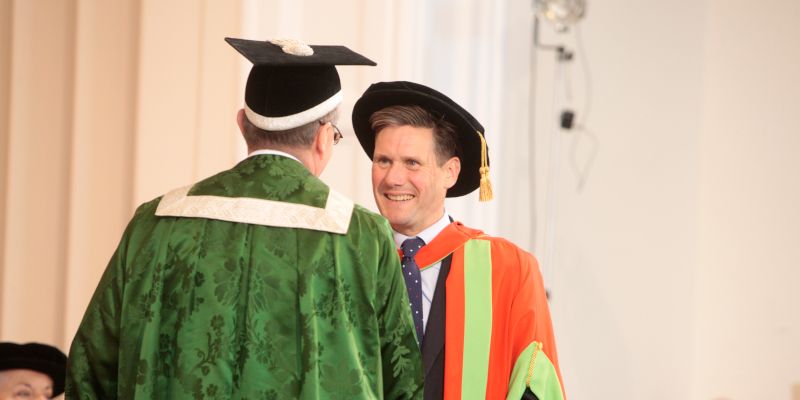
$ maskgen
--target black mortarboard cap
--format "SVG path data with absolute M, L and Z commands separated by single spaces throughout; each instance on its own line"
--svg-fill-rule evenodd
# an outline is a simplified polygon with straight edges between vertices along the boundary
M 489 179 L 489 160 L 484 127 L 466 110 L 447 96 L 429 87 L 412 82 L 397 81 L 395 82 L 380 82 L 371 85 L 356 102 L 353 109 L 352 122 L 355 133 L 362 147 L 369 157 L 373 156 L 375 145 L 375 134 L 372 130 L 369 120 L 373 113 L 391 106 L 416 105 L 454 125 L 461 150 L 461 170 L 457 182 L 447 192 L 447 197 L 457 197 L 465 195 L 480 187 L 480 201 L 492 200 L 492 191 Z
M 341 85 L 335 65 L 376 65 L 376 63 L 344 46 L 308 46 L 293 40 L 258 41 L 232 38 L 224 38 L 228 43 L 253 63 L 247 82 L 245 93 L 245 111 L 249 121 L 259 128 L 270 131 L 281 131 L 297 127 L 319 119 L 335 109 L 342 100 Z

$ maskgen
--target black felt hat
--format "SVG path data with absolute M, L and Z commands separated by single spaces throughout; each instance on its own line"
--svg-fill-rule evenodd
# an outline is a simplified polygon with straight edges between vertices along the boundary
M 64 392 L 67 356 L 57 348 L 45 344 L 35 343 L 20 344 L 8 342 L 0 343 L 0 371 L 16 369 L 25 369 L 32 370 L 46 374 L 53 380 L 53 395 L 56 396 Z
M 343 46 L 308 46 L 294 40 L 257 41 L 233 38 L 224 38 L 228 43 L 254 64 L 248 78 L 245 93 L 245 110 L 248 120 L 261 129 L 272 131 L 280 131 L 294 128 L 319 119 L 335 109 L 342 100 L 341 85 L 335 65 L 377 65 L 373 61 Z
M 488 179 L 488 150 L 485 139 L 483 126 L 467 111 L 447 96 L 427 86 L 407 81 L 397 81 L 395 82 L 380 82 L 371 85 L 354 105 L 352 120 L 354 130 L 362 147 L 369 157 L 372 158 L 375 145 L 375 134 L 372 130 L 369 120 L 372 114 L 386 107 L 416 105 L 431 113 L 436 117 L 441 117 L 456 127 L 456 132 L 461 148 L 461 154 L 458 155 L 461 161 L 461 171 L 455 185 L 448 190 L 447 197 L 458 197 L 468 194 L 481 187 L 481 201 L 491 200 L 491 186 Z

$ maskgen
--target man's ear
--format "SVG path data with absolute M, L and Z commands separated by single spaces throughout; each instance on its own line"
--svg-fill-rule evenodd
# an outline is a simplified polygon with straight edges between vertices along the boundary
M 329 123 L 319 125 L 315 134 L 314 140 L 311 146 L 311 152 L 313 167 L 309 168 L 315 176 L 319 176 L 326 167 L 332 156 L 333 150 L 333 137 L 332 139 L 333 131 Z
M 320 124 L 317 129 L 312 147 L 314 154 L 321 158 L 328 156 L 332 149 L 333 144 L 331 136 L 334 133 L 328 122 L 324 124 Z
M 457 157 L 453 157 L 446 161 L 443 167 L 445 171 L 445 185 L 446 189 L 450 189 L 457 181 L 460 173 L 461 167 L 460 159 Z
M 245 133 L 244 122 L 244 118 L 246 118 L 245 114 L 245 110 L 243 108 L 238 111 L 237 116 L 237 123 L 241 133 Z

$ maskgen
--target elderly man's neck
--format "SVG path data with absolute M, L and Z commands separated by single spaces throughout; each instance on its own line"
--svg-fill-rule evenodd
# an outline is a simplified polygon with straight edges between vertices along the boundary
M 255 148 L 248 146 L 248 156 L 251 156 L 259 154 L 274 154 L 286 156 L 289 156 L 304 165 L 304 167 L 310 171 L 314 172 L 313 163 L 312 150 L 309 148 L 294 147 L 286 146 L 275 146 Z

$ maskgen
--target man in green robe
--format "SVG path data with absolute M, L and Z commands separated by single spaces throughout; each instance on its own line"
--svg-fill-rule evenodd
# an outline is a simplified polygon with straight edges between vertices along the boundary
M 139 206 L 97 288 L 73 342 L 69 357 L 66 393 L 68 398 L 85 399 L 139 398 L 280 399 L 346 399 L 421 398 L 422 383 L 421 362 L 398 258 L 387 222 L 335 192 L 318 179 L 341 135 L 333 123 L 342 92 L 335 65 L 375 63 L 341 46 L 309 46 L 287 41 L 265 42 L 227 39 L 230 44 L 254 63 L 246 86 L 245 106 L 237 120 L 251 155 L 233 168 Z

